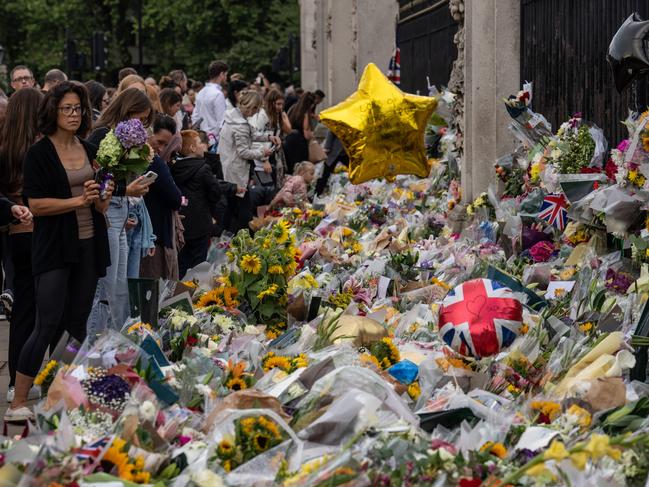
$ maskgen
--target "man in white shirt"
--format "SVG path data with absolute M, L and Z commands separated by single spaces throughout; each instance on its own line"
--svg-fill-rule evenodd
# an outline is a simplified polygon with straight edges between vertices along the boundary
M 192 122 L 195 124 L 200 122 L 200 129 L 207 133 L 209 140 L 210 146 L 218 143 L 219 135 L 224 120 L 226 108 L 225 97 L 221 85 L 226 82 L 229 68 L 225 62 L 221 61 L 214 61 L 209 65 L 208 72 L 209 80 L 201 91 L 197 94 L 196 98 L 195 107 L 192 114 Z

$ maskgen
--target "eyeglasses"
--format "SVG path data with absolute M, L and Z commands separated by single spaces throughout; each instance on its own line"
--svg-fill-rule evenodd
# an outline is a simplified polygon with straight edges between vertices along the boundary
M 63 105 L 65 106 L 58 107 L 59 111 L 65 115 L 68 116 L 73 115 L 78 113 L 80 115 L 84 115 L 86 110 L 82 106 L 78 105 L 74 106 L 68 105 Z
M 25 76 L 21 77 L 18 77 L 13 79 L 12 82 L 17 83 L 26 83 L 33 80 L 33 76 Z

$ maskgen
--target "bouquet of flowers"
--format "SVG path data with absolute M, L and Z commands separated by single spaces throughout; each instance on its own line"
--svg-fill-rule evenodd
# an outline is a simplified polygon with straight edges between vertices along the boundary
M 588 172 L 590 168 L 601 169 L 603 156 L 606 151 L 606 143 L 602 131 L 595 126 L 591 126 L 584 121 L 578 113 L 569 120 L 561 125 L 555 137 L 547 144 L 548 159 L 556 168 L 559 174 L 576 174 Z
M 140 175 L 146 171 L 153 157 L 153 151 L 147 143 L 147 132 L 141 121 L 137 119 L 131 119 L 117 124 L 116 129 L 111 129 L 100 143 L 96 158 L 97 163 L 105 174 L 111 174 L 115 179 L 126 180 L 134 176 Z

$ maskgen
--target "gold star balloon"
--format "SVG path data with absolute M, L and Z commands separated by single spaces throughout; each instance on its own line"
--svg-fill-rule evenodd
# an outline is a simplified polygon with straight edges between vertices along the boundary
M 376 178 L 383 177 L 391 181 L 399 174 L 412 174 L 423 178 L 428 176 L 431 168 L 425 153 L 424 138 L 425 127 L 437 104 L 436 98 L 406 94 L 389 81 L 374 63 L 366 66 L 356 92 L 339 104 L 321 112 L 320 119 L 341 141 L 349 157 L 349 175 L 352 183 L 357 184 Z

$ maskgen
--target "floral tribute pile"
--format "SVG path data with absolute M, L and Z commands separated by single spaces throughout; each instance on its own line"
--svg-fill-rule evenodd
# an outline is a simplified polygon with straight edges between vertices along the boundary
M 333 175 L 327 195 L 302 208 L 276 211 L 254 221 L 254 237 L 247 232 L 213 242 L 208 261 L 194 269 L 183 283 L 165 282 L 158 324 L 128 321 L 123 328 L 82 344 L 74 359 L 50 361 L 37 377 L 44 394 L 27 438 L 4 438 L 0 444 L 2 485 L 59 486 L 107 485 L 210 486 L 372 486 L 645 485 L 649 471 L 649 388 L 645 382 L 649 328 L 648 218 L 649 132 L 645 115 L 627 121 L 630 137 L 608 152 L 600 130 L 577 115 L 554 132 L 542 116 L 531 111 L 531 86 L 505 101 L 519 145 L 513 153 L 497 161 L 494 177 L 505 183 L 465 202 L 459 181 L 458 137 L 443 121 L 454 96 L 446 92 L 427 132 L 432 168 L 429 178 L 400 177 L 393 183 L 378 181 L 351 186 L 344 171 Z

